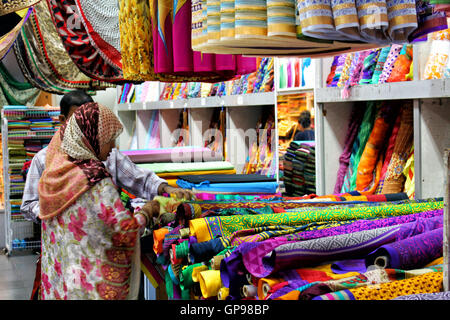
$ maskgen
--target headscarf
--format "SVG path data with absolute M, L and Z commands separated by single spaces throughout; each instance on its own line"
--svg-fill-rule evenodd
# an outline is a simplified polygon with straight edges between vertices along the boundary
M 117 138 L 123 130 L 121 123 L 109 108 L 92 102 L 79 107 L 69 119 L 53 137 L 48 147 L 46 158 L 46 167 L 39 182 L 38 189 L 40 201 L 40 211 L 39 218 L 44 219 L 49 219 L 61 213 L 69 207 L 83 194 L 103 179 L 111 176 L 99 158 L 101 146 L 106 144 Z

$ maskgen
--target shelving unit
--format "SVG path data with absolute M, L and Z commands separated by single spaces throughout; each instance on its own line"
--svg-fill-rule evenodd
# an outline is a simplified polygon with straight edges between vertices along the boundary
M 316 166 L 317 170 L 316 183 L 317 193 L 322 195 L 332 193 L 336 181 L 339 164 L 339 157 L 342 152 L 346 132 L 351 110 L 355 103 L 359 101 L 412 100 L 414 112 L 415 197 L 422 198 L 444 196 L 443 184 L 435 181 L 443 181 L 444 173 L 444 165 L 443 161 L 444 149 L 450 146 L 450 114 L 449 110 L 450 96 L 450 79 L 421 80 L 427 55 L 429 49 L 427 43 L 413 45 L 414 80 L 410 81 L 372 85 L 358 85 L 350 89 L 350 97 L 346 99 L 341 99 L 341 88 L 327 88 L 325 84 L 326 78 L 330 71 L 332 57 L 320 60 L 316 65 L 316 74 L 320 76 L 316 78 L 315 98 L 316 138 Z
M 33 140 L 45 140 L 46 144 L 52 137 L 56 130 L 43 130 L 35 131 L 26 129 L 18 131 L 11 132 L 8 125 L 10 120 L 6 114 L 3 108 L 1 113 L 2 119 L 2 137 L 3 165 L 5 214 L 4 218 L 5 230 L 5 246 L 8 255 L 16 251 L 23 250 L 36 249 L 40 248 L 40 240 L 34 240 L 34 223 L 25 219 L 20 213 L 13 213 L 12 207 L 14 206 L 16 212 L 22 201 L 23 189 L 19 188 L 14 190 L 11 187 L 11 176 L 20 172 L 22 163 L 19 160 L 13 167 L 8 147 L 8 142 L 12 140 L 22 140 L 26 141 Z M 26 107 L 18 111 L 24 116 L 15 116 L 16 120 L 25 120 L 31 118 L 35 119 L 42 118 L 50 118 L 49 109 L 38 107 Z M 29 113 L 38 112 L 40 116 L 32 115 Z M 11 203 L 13 199 L 18 203 L 14 205 Z M 26 161 L 32 158 L 25 155 Z

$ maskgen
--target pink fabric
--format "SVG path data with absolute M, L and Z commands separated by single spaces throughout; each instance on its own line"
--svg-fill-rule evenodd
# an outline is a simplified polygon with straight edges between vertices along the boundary
M 175 72 L 190 72 L 194 71 L 193 52 L 191 48 L 191 30 L 190 26 L 191 22 L 191 1 L 187 1 L 178 11 L 174 16 L 174 19 L 172 27 L 173 41 L 173 64 Z

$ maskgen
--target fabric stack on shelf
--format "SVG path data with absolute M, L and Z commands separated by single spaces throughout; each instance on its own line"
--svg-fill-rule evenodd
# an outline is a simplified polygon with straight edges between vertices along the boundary
M 185 147 L 161 148 L 150 149 L 130 150 L 122 150 L 122 153 L 126 155 L 135 163 L 167 163 L 174 162 L 172 163 L 203 161 L 220 161 L 222 157 L 221 154 L 213 152 L 211 149 L 205 147 L 183 146 Z
M 435 79 L 450 78 L 450 58 L 449 60 L 450 52 L 450 29 L 446 29 L 441 31 L 435 32 L 428 35 L 428 41 L 431 42 L 430 46 L 430 50 L 423 74 L 423 79 Z
M 278 186 L 276 179 L 257 174 L 235 174 L 231 175 L 215 174 L 210 174 L 206 175 L 180 175 L 176 185 L 186 189 L 190 189 L 195 191 L 208 192 L 245 193 L 251 193 L 273 194 L 277 192 Z
M 311 58 L 279 58 L 279 80 L 277 88 L 280 90 L 298 89 L 307 88 L 314 88 L 314 83 L 312 82 L 314 78 L 314 65 Z
M 334 57 L 330 72 L 327 79 L 327 87 L 349 87 L 360 84 L 374 84 L 392 82 L 408 81 L 412 80 L 412 45 L 408 44 L 399 45 L 393 43 L 391 46 L 370 50 L 348 53 Z
M 443 198 L 435 198 L 410 201 L 405 193 L 364 196 L 357 192 L 347 194 L 332 194 L 320 197 L 312 195 L 305 197 L 262 197 L 248 201 L 239 199 L 197 201 L 180 203 L 173 211 L 174 218 L 171 222 L 154 226 L 151 259 L 143 262 L 153 261 L 153 268 L 159 271 L 160 278 L 153 278 L 157 286 L 164 286 L 169 299 L 248 300 L 372 300 L 401 298 L 413 294 L 438 293 L 443 292 Z
M 3 116 L 8 119 L 7 148 L 4 152 L 8 152 L 9 165 L 9 186 L 11 209 L 11 215 L 17 219 L 22 219 L 20 208 L 22 196 L 25 184 L 24 176 L 22 174 L 22 170 L 26 162 L 31 160 L 38 151 L 47 146 L 59 125 L 59 108 L 55 107 L 37 107 L 15 106 L 3 106 Z
M 366 107 L 355 105 L 351 115 L 343 151 L 340 157 L 340 166 L 334 192 L 347 192 L 356 190 L 364 194 L 370 194 L 406 192 L 412 197 L 414 193 L 414 183 L 405 184 L 406 178 L 410 181 L 414 181 L 414 170 L 412 165 L 413 157 L 413 110 L 411 101 L 406 101 L 401 104 L 390 102 L 368 102 Z
M 223 82 L 212 83 L 202 83 L 198 82 L 184 83 L 166 83 L 160 96 L 160 100 L 171 100 L 193 98 L 216 96 L 225 96 L 265 92 L 271 92 L 273 89 L 273 58 L 257 58 L 257 64 L 258 68 L 255 72 L 237 77 L 235 79 Z
M 283 178 L 286 190 L 285 194 L 288 196 L 302 196 L 306 194 L 315 194 L 316 190 L 315 189 L 315 142 L 310 142 L 292 141 L 289 147 L 284 155 L 283 166 L 284 171 Z
M 179 162 L 147 163 L 141 163 L 137 165 L 140 167 L 145 168 L 154 172 L 160 177 L 168 181 L 169 185 L 173 186 L 177 186 L 176 181 L 180 175 L 194 175 L 217 174 L 235 174 L 236 170 L 232 164 L 226 161 L 207 161 L 205 162 Z

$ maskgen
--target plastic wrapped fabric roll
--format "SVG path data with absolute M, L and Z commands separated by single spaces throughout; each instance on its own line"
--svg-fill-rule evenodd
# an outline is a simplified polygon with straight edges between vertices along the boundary
M 331 0 L 303 0 L 301 1 L 297 0 L 301 31 L 303 35 L 319 39 L 340 40 L 347 39 L 336 31 L 334 24 L 331 4 Z
M 343 36 L 349 39 L 354 40 L 361 40 L 361 36 L 359 30 L 359 23 L 358 14 L 356 9 L 356 5 L 354 0 L 331 0 L 331 4 L 333 13 L 333 18 L 336 31 L 340 32 Z
M 369 42 L 379 43 L 381 44 L 389 42 L 386 36 L 386 31 L 389 25 L 388 20 L 387 12 L 387 8 L 385 0 L 356 0 L 356 6 L 357 8 L 361 35 Z
M 406 42 L 411 34 L 418 26 L 417 16 L 416 11 L 416 0 L 386 0 L 388 20 L 389 22 L 389 26 L 387 30 L 387 34 L 392 41 L 397 42 Z
M 450 54 L 450 41 L 446 40 L 435 40 L 431 42 L 430 53 L 426 64 L 424 72 L 423 79 L 427 80 L 428 79 L 442 79 L 444 76 L 444 72 L 448 62 Z
M 210 42 L 214 43 L 220 40 L 220 1 L 214 0 L 206 0 L 207 8 L 207 25 L 208 43 Z
M 380 52 L 373 74 L 372 78 L 370 82 L 372 84 L 378 84 L 380 76 L 383 70 L 383 68 L 387 58 L 390 51 L 390 46 L 386 47 L 383 47 Z
M 220 40 L 227 40 L 234 39 L 235 33 L 235 0 L 221 0 L 220 3 Z
M 295 0 L 267 0 L 267 14 L 268 36 L 283 36 L 296 37 L 295 12 Z
M 235 38 L 244 38 L 248 37 L 252 38 L 260 36 L 261 37 L 267 37 L 267 5 L 266 0 L 235 0 Z

